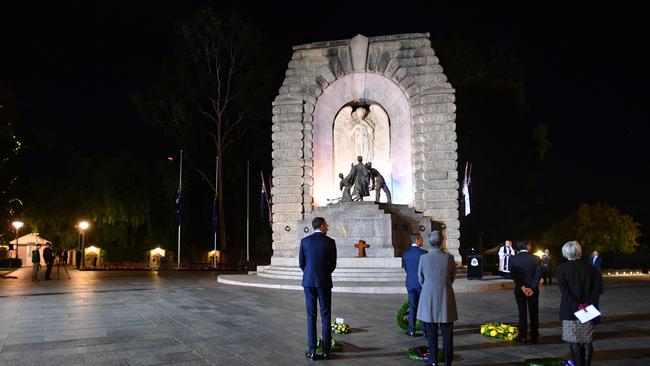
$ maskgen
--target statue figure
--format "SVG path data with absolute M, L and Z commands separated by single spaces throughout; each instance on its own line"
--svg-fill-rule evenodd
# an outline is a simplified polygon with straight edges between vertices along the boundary
M 339 178 L 341 179 L 340 184 L 340 189 L 342 192 L 342 197 L 340 201 L 341 202 L 352 202 L 353 200 L 351 194 L 351 190 L 353 183 L 349 174 L 348 177 L 344 177 L 342 173 L 339 173 Z
M 374 168 L 373 169 L 370 161 L 366 165 L 369 173 L 370 183 L 371 181 L 371 186 L 370 190 L 375 190 L 376 194 L 375 202 L 378 203 L 380 202 L 380 195 L 382 189 L 385 193 L 387 198 L 387 203 L 391 203 L 391 194 L 386 184 L 384 177 Z
M 352 193 L 352 201 L 363 201 L 363 197 L 369 196 L 369 174 L 368 170 L 366 166 L 363 162 L 362 156 L 358 156 L 357 159 L 358 163 L 352 166 L 350 173 L 347 177 L 350 177 L 350 182 L 353 182 L 354 186 Z
M 354 148 L 357 155 L 363 156 L 370 160 L 373 160 L 374 138 L 374 134 L 375 126 L 374 122 L 370 119 L 368 110 L 362 107 L 359 107 L 352 112 L 352 131 L 351 135 Z

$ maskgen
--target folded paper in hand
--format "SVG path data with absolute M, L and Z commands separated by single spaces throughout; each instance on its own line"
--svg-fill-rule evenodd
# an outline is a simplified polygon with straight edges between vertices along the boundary
M 580 323 L 585 323 L 601 315 L 601 314 L 593 305 L 589 305 L 585 308 L 577 311 L 573 314 L 582 322 Z

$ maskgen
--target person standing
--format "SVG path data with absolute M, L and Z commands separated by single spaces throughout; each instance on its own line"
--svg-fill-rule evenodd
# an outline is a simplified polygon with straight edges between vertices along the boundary
M 582 324 L 573 313 L 589 305 L 593 305 L 598 308 L 599 297 L 603 292 L 602 277 L 594 266 L 581 260 L 582 249 L 578 241 L 568 241 L 562 248 L 562 254 L 568 260 L 559 265 L 557 271 L 557 281 L 561 294 L 559 317 L 562 322 L 562 340 L 569 343 L 573 361 L 576 366 L 590 366 L 593 353 L 593 333 L 595 325 L 599 321 L 599 317 Z
M 351 170 L 348 176 L 351 177 L 350 179 L 353 184 L 352 197 L 353 201 L 363 201 L 365 196 L 369 196 L 369 173 L 367 167 L 363 162 L 363 156 L 357 156 L 357 164 L 352 166 Z
M 600 256 L 599 255 L 598 251 L 593 251 L 591 255 L 591 260 L 592 264 L 594 267 L 598 272 L 598 273 L 602 273 L 602 260 Z
M 51 274 L 52 267 L 54 262 L 54 254 L 50 242 L 47 242 L 46 245 L 45 249 L 43 251 L 43 257 L 46 264 L 46 267 L 45 280 L 51 280 L 50 274 Z
M 405 283 L 408 295 L 409 311 L 409 330 L 405 333 L 412 337 L 416 336 L 416 318 L 419 300 L 422 288 L 418 279 L 418 269 L 420 257 L 428 252 L 425 250 L 421 249 L 423 242 L 423 238 L 420 233 L 411 234 L 411 239 L 412 243 L 410 248 L 402 254 L 402 267 L 406 273 L 406 279 Z M 426 330 L 424 330 L 424 334 L 426 334 Z
M 541 259 L 543 284 L 546 285 L 551 285 L 552 283 L 552 273 L 551 269 L 552 263 L 552 257 L 551 257 L 549 249 L 545 249 L 543 255 Z
M 500 247 L 498 252 L 499 260 L 499 266 L 498 270 L 503 278 L 510 278 L 510 261 L 511 257 L 515 255 L 515 251 L 512 247 L 512 241 L 508 240 L 505 240 L 504 245 Z
M 426 329 L 431 365 L 437 365 L 438 343 L 438 328 L 441 327 L 445 366 L 451 366 L 453 356 L 453 322 L 458 320 L 458 315 L 454 291 L 452 285 L 455 279 L 456 267 L 453 256 L 442 251 L 441 246 L 442 239 L 440 231 L 434 230 L 428 235 L 427 239 L 432 249 L 427 253 L 421 256 L 418 267 L 418 279 L 422 289 L 417 312 L 417 319 L 423 321 Z
M 539 258 L 530 253 L 531 245 L 529 242 L 520 241 L 516 244 L 520 252 L 510 259 L 510 271 L 512 278 L 515 283 L 514 293 L 518 308 L 518 317 L 519 337 L 518 341 L 525 342 L 528 328 L 527 319 L 527 312 L 529 312 L 531 341 L 534 343 L 539 343 L 539 319 L 538 312 L 539 290 L 538 286 L 542 275 L 542 270 Z
M 330 356 L 331 344 L 331 309 L 332 273 L 336 269 L 337 253 L 335 241 L 326 235 L 328 231 L 328 225 L 324 218 L 317 217 L 312 220 L 314 233 L 302 239 L 299 252 L 299 265 L 303 272 L 302 285 L 305 294 L 308 332 L 308 351 L 305 356 L 315 361 L 318 357 L 316 353 L 317 343 L 316 328 L 317 312 L 317 301 L 320 305 L 322 324 L 323 358 L 327 360 Z
M 40 253 L 40 249 L 41 245 L 37 244 L 35 249 L 32 252 L 32 260 L 33 268 L 32 281 L 37 281 L 37 275 L 40 265 L 40 260 L 41 258 Z

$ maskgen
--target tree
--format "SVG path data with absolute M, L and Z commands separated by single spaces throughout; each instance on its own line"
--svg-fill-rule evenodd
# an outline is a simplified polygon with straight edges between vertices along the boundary
M 569 240 L 577 240 L 584 246 L 599 251 L 633 253 L 638 245 L 637 240 L 641 234 L 639 226 L 632 217 L 620 213 L 616 208 L 601 204 L 590 205 L 586 204 L 581 204 L 577 211 L 572 212 L 561 221 L 552 225 L 542 236 L 542 243 L 551 246 L 561 246 Z
M 22 200 L 20 199 L 18 162 L 22 152 L 22 145 L 15 133 L 15 126 L 17 121 L 16 104 L 15 94 L 10 89 L 0 89 L 0 208 L 0 222 L 3 226 L 0 230 L 0 242 L 4 241 L 9 222 L 19 214 L 22 206 Z
M 222 250 L 227 249 L 226 218 L 224 207 L 224 195 L 227 190 L 223 174 L 238 159 L 228 154 L 230 148 L 246 134 L 253 121 L 260 121 L 261 112 L 269 110 L 269 100 L 265 94 L 269 87 L 268 60 L 273 59 L 261 36 L 240 18 L 232 14 L 217 14 L 213 9 L 205 9 L 179 23 L 177 27 L 177 44 L 175 56 L 164 65 L 161 80 L 148 91 L 133 95 L 133 101 L 141 118 L 157 126 L 176 142 L 188 155 L 188 163 L 203 179 L 213 192 L 217 189 L 219 241 Z M 213 177 L 215 156 L 219 157 L 219 164 L 216 170 L 217 184 L 215 188 Z

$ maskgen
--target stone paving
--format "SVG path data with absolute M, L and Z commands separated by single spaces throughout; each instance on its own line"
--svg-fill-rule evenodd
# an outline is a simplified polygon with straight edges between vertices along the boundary
M 0 365 L 309 365 L 314 362 L 304 359 L 306 331 L 303 294 L 299 291 L 232 286 L 218 283 L 213 272 L 82 272 L 70 269 L 70 281 L 61 270 L 61 279 L 49 281 L 30 282 L 30 268 L 25 267 L 9 274 L 18 278 L 0 278 Z M 560 323 L 557 319 L 559 294 L 556 286 L 542 287 L 540 302 L 541 341 L 539 345 L 523 345 L 481 336 L 478 332 L 479 325 L 490 320 L 516 324 L 516 306 L 511 290 L 457 294 L 460 318 L 455 324 L 455 365 L 516 365 L 526 358 L 545 357 L 568 357 L 568 346 L 560 340 Z M 426 344 L 425 339 L 407 337 L 395 324 L 396 311 L 405 300 L 405 295 L 383 295 L 335 293 L 333 297 L 333 317 L 343 317 L 353 330 L 351 334 L 334 336 L 344 347 L 331 361 L 314 361 L 320 365 L 419 365 L 405 356 L 406 348 Z M 604 321 L 597 327 L 594 365 L 650 365 L 650 276 L 643 275 L 623 278 L 607 278 L 605 293 L 601 299 Z

